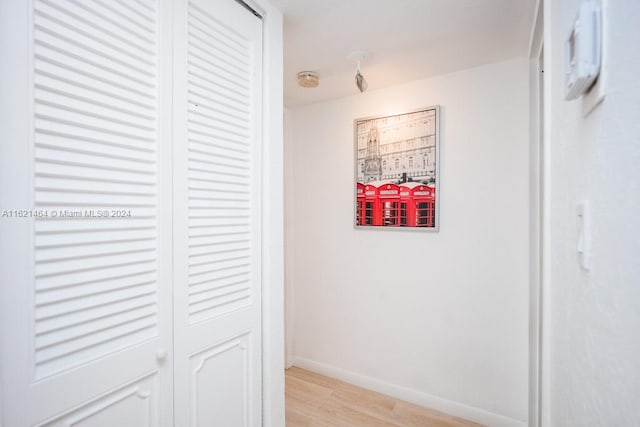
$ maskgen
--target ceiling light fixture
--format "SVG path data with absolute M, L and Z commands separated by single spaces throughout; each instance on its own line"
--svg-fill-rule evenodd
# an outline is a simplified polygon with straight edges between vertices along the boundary
M 351 61 L 356 62 L 357 66 L 357 71 L 355 77 L 355 81 L 356 85 L 361 92 L 366 91 L 368 87 L 368 83 L 364 77 L 361 73 L 360 70 L 361 61 L 369 56 L 369 51 L 359 50 L 351 53 L 348 57 Z
M 319 76 L 316 72 L 310 71 L 302 71 L 297 74 L 298 81 L 298 85 L 305 88 L 315 88 L 319 86 Z

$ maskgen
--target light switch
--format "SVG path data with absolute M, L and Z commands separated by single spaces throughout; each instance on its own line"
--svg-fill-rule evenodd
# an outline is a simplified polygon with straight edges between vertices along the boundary
M 591 239 L 590 216 L 590 207 L 588 201 L 583 201 L 577 205 L 577 213 L 578 239 L 577 250 L 579 262 L 581 266 L 584 270 L 591 270 Z

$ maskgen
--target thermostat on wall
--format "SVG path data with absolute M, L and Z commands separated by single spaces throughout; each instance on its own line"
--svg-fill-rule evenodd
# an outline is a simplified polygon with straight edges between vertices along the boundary
M 602 51 L 602 19 L 600 2 L 596 0 L 587 0 L 582 2 L 572 29 L 566 43 L 566 60 L 565 64 L 566 70 L 566 100 L 576 99 L 589 90 L 600 72 Z

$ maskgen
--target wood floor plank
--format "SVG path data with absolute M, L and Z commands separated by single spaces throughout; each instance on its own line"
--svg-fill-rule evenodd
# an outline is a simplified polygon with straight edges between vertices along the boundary
M 342 381 L 309 371 L 304 370 L 300 368 L 294 366 L 286 370 L 286 378 L 297 378 L 307 382 L 315 384 L 329 388 L 335 388 L 341 384 L 347 384 Z
M 435 427 L 468 427 L 481 425 L 403 401 L 335 379 L 295 367 L 286 370 L 285 381 L 286 413 L 286 427 Z
M 332 394 L 335 388 L 326 387 L 295 377 L 285 377 L 285 384 L 291 391 L 300 396 L 305 396 L 312 400 L 323 399 Z

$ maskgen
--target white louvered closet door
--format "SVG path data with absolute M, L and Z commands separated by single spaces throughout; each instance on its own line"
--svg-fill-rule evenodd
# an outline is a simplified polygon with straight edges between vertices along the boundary
M 161 35 L 161 16 L 166 16 L 165 0 L 33 0 L 29 1 L 3 1 L 0 12 L 2 72 L 0 182 L 0 259 L 2 335 L 2 415 L 5 427 L 43 425 L 66 426 L 152 426 L 172 424 L 171 310 L 170 269 L 171 252 L 170 193 L 170 136 L 165 107 L 167 80 L 163 70 L 171 65 L 161 53 L 167 46 L 166 37 Z
M 261 426 L 261 253 L 260 246 L 261 198 L 260 166 L 261 160 L 261 129 L 262 21 L 233 0 L 190 0 L 175 10 L 174 110 L 175 114 L 174 143 L 175 216 L 174 295 L 175 343 L 175 426 Z

